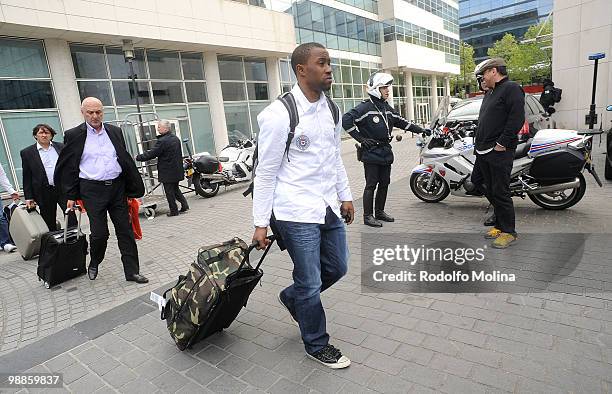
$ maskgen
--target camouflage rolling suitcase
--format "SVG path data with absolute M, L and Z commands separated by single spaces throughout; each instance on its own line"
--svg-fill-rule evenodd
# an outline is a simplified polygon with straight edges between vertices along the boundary
M 239 237 L 223 243 L 201 248 L 198 252 L 197 260 L 191 264 L 189 272 L 179 277 L 175 286 L 165 291 L 162 297 L 167 300 L 161 314 L 161 319 L 166 321 L 168 329 L 178 348 L 183 350 L 214 333 L 229 327 L 247 301 L 252 291 L 263 275 L 260 266 L 275 239 L 271 236 L 271 242 L 264 252 L 256 267 L 252 267 L 249 260 L 249 255 L 256 245 L 247 246 Z M 169 297 L 165 296 L 170 292 Z

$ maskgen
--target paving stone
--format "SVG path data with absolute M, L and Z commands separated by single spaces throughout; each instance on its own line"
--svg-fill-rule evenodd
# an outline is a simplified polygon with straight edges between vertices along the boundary
M 215 393 L 223 393 L 232 394 L 240 392 L 247 388 L 246 384 L 227 374 L 224 374 L 207 385 L 208 389 Z
M 211 366 L 205 363 L 199 363 L 192 368 L 187 371 L 186 375 L 202 385 L 205 386 L 215 379 L 223 374 L 223 371 L 213 366 Z
M 186 383 L 187 379 L 182 375 L 176 372 L 172 371 L 167 371 L 152 380 L 150 382 L 164 392 L 173 393 L 183 387 Z
M 408 392 L 413 385 L 412 383 L 402 379 L 397 376 L 389 375 L 382 372 L 375 372 L 367 387 L 375 391 L 383 393 L 404 393 Z
M 166 363 L 169 367 L 177 371 L 185 371 L 191 368 L 195 365 L 201 361 L 193 357 L 186 353 L 179 353 L 168 360 Z
M 104 375 L 113 369 L 119 364 L 117 360 L 105 354 L 104 356 L 98 359 L 94 360 L 88 364 L 88 367 L 99 376 L 103 376 Z
M 135 349 L 120 357 L 119 360 L 126 365 L 131 368 L 135 368 L 142 364 L 150 359 L 150 356 L 146 353 L 138 349 Z
M 79 363 L 75 363 L 70 365 L 59 371 L 63 374 L 63 383 L 68 385 L 75 381 L 84 376 L 88 373 L 86 369 Z
M 58 371 L 65 368 L 70 365 L 74 364 L 77 360 L 72 356 L 68 353 L 64 353 L 44 363 L 48 369 L 53 372 Z
M 282 354 L 266 349 L 262 349 L 253 354 L 248 360 L 254 363 L 254 364 L 268 369 L 272 369 L 280 362 L 285 358 Z
M 274 372 L 278 373 L 283 376 L 291 380 L 296 382 L 300 382 L 314 370 L 314 362 L 302 363 L 292 359 L 285 359 L 274 368 Z
M 309 387 L 319 392 L 324 393 L 335 393 L 339 391 L 342 386 L 347 382 L 343 379 L 335 375 L 323 371 L 319 369 L 315 369 L 308 377 L 306 377 L 302 383 L 304 386 Z
M 156 392 L 159 389 L 148 380 L 138 378 L 138 379 L 132 381 L 127 384 L 121 388 L 121 391 L 125 393 L 136 394 L 148 394 Z M 196 391 L 192 391 L 193 394 Z
M 138 376 L 133 372 L 126 368 L 121 366 L 119 366 L 104 375 L 103 378 L 107 383 L 113 387 L 118 389 L 130 382 L 136 380 Z
M 79 393 L 93 392 L 102 387 L 106 384 L 97 376 L 91 374 L 87 374 L 72 383 L 68 386 L 72 392 Z
M 271 387 L 274 383 L 278 381 L 280 377 L 277 373 L 270 371 L 269 369 L 263 368 L 259 366 L 255 366 L 248 371 L 240 377 L 241 380 L 255 387 L 263 390 Z
M 223 370 L 231 375 L 236 377 L 240 376 L 252 367 L 254 367 L 252 363 L 244 359 L 231 355 L 216 365 L 220 370 Z
M 271 387 L 268 390 L 269 393 L 274 394 L 284 394 L 288 393 L 297 394 L 307 394 L 311 391 L 306 387 L 295 382 L 289 380 L 285 378 L 282 378 Z
M 215 345 L 210 345 L 195 355 L 197 357 L 211 364 L 216 365 L 231 354 Z

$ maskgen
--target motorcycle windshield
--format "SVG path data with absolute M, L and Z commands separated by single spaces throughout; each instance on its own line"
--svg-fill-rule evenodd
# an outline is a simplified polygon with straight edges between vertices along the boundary
M 228 132 L 228 136 L 229 144 L 234 146 L 244 141 L 246 141 L 250 139 L 251 138 L 244 133 L 244 132 L 237 130 L 233 130 Z
M 448 114 L 450 107 L 450 96 L 444 96 L 440 102 L 437 110 L 431 120 L 429 128 L 432 130 L 445 124 Z

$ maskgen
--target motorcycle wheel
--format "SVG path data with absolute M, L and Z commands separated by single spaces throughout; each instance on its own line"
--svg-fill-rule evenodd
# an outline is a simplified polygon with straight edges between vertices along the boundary
M 586 182 L 583 175 L 579 174 L 578 176 L 579 180 L 579 186 L 574 189 L 569 189 L 555 192 L 538 194 L 528 194 L 528 197 L 537 205 L 545 209 L 552 210 L 561 210 L 569 208 L 578 203 L 583 197 L 586 191 Z
M 220 183 L 215 183 L 211 184 L 208 180 L 202 179 L 198 173 L 194 173 L 193 178 L 193 183 L 195 187 L 197 194 L 205 198 L 210 198 L 215 196 L 218 192 L 220 187 Z
M 432 190 L 427 190 L 427 185 L 431 174 L 425 173 L 415 173 L 411 175 L 410 182 L 410 187 L 414 195 L 421 200 L 428 203 L 436 203 L 445 199 L 451 191 L 447 183 L 440 177 L 436 176 L 433 181 L 433 186 Z

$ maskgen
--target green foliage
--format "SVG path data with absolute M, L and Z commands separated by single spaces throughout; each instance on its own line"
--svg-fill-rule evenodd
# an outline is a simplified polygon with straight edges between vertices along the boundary
M 468 92 L 472 92 L 476 91 L 476 81 L 474 75 L 475 64 L 474 57 L 474 48 L 470 45 L 464 42 L 461 42 L 460 55 L 460 74 L 452 77 L 450 81 L 451 87 L 451 92 L 459 91 L 461 96 L 465 96 L 467 92 L 464 90 L 469 89 Z

